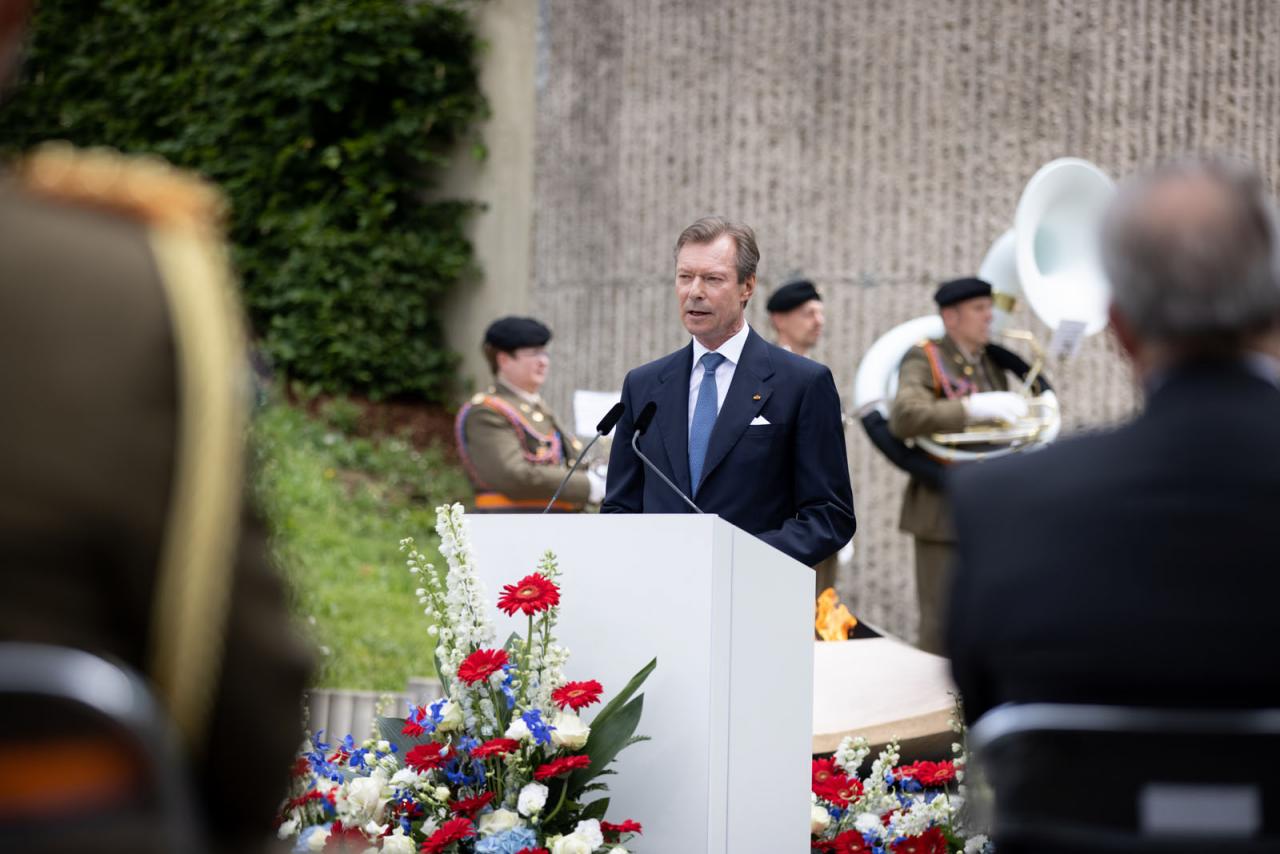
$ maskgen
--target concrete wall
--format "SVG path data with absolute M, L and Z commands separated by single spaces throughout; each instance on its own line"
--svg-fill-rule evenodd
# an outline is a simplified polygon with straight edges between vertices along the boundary
M 771 286 L 793 269 L 810 273 L 825 293 L 829 326 L 819 357 L 831 366 L 847 399 L 860 355 L 886 329 L 931 310 L 930 295 L 937 280 L 974 272 L 990 243 L 1010 225 L 1022 186 L 1039 165 L 1059 155 L 1086 156 L 1116 177 L 1167 156 L 1203 148 L 1242 153 L 1274 177 L 1279 163 L 1280 4 L 1258 0 L 1056 2 L 1029 0 L 550 0 L 541 4 L 532 310 L 556 330 L 555 367 L 548 394 L 566 415 L 572 388 L 619 388 L 625 371 L 684 343 L 671 286 L 671 245 L 681 228 L 702 214 L 717 212 L 753 224 L 761 240 L 763 292 L 752 307 L 752 323 L 765 330 L 762 304 Z M 895 530 L 903 476 L 881 459 L 856 425 L 847 433 L 859 523 L 857 554 L 841 584 L 855 611 L 909 637 L 915 632 L 910 540 Z M 1100 334 L 1070 366 L 1051 369 L 1071 429 L 1120 419 L 1135 406 L 1134 388 L 1112 342 Z
M 441 191 L 444 196 L 472 199 L 484 205 L 469 226 L 480 274 L 455 291 L 446 307 L 446 330 L 449 346 L 463 356 L 457 391 L 460 397 L 470 394 L 476 384 L 487 385 L 491 376 L 479 349 L 484 330 L 493 319 L 508 314 L 528 314 L 532 273 L 532 245 L 536 115 L 535 78 L 537 6 L 534 0 L 485 0 L 474 5 L 477 32 L 486 45 L 481 61 L 480 85 L 490 105 L 490 117 L 477 129 L 488 150 L 487 157 L 478 161 L 467 144 L 455 155 L 453 168 Z

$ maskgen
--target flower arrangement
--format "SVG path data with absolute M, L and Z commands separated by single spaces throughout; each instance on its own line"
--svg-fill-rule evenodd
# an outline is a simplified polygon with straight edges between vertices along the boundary
M 546 552 L 534 572 L 503 588 L 496 605 L 507 614 L 527 617 L 527 630 L 498 647 L 471 555 L 463 509 L 457 505 L 438 507 L 436 529 L 448 568 L 439 572 L 407 539 L 401 542 L 410 572 L 425 579 L 417 594 L 433 624 L 436 665 L 447 696 L 430 704 L 410 708 L 404 719 L 378 718 L 379 737 L 356 744 L 350 735 L 334 746 L 317 733 L 295 766 L 294 791 L 281 812 L 279 836 L 296 839 L 295 851 L 341 851 L 438 854 L 627 854 L 622 844 L 643 830 L 639 822 L 607 822 L 608 797 L 587 798 L 608 788 L 599 778 L 622 749 L 645 738 L 634 735 L 644 702 L 636 692 L 657 663 L 653 660 L 587 722 L 579 714 L 602 701 L 604 689 L 596 680 L 567 681 L 563 671 L 569 655 L 554 635 L 560 603 L 559 571 L 554 553 Z
M 953 721 L 953 729 L 961 735 L 961 742 L 953 743 L 954 760 L 939 762 L 921 761 L 901 766 L 897 741 L 888 743 L 862 778 L 858 773 L 871 751 L 864 738 L 845 737 L 833 756 L 812 760 L 811 852 L 829 854 L 990 854 L 995 850 L 986 836 L 969 831 L 964 780 L 967 757 L 964 751 L 962 725 Z

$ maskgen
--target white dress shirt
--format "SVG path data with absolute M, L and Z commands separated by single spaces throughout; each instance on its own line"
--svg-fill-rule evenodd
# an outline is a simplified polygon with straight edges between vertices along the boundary
M 717 368 L 715 374 L 717 397 L 717 415 L 725 400 L 744 346 L 750 331 L 749 325 L 744 322 L 742 329 L 724 343 L 715 351 L 726 358 Z M 693 368 L 691 372 L 688 405 L 688 428 L 691 432 L 694 411 L 703 377 L 705 372 L 699 363 L 703 355 L 711 351 L 693 338 Z

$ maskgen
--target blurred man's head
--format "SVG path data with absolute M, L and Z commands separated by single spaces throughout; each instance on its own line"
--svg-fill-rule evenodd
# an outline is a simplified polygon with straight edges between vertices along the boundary
M 1222 160 L 1197 160 L 1172 164 L 1125 182 L 1104 221 L 1102 236 L 1103 264 L 1112 286 L 1111 322 L 1119 341 L 1143 372 L 1189 358 L 1224 358 L 1252 349 L 1274 349 L 1280 317 L 1280 260 L 1274 207 L 1258 175 L 1244 164 Z
M 538 392 L 546 380 L 550 362 L 546 347 L 552 335 L 548 327 L 533 318 L 509 316 L 493 322 L 486 331 L 483 350 L 487 361 L 496 378 L 513 388 L 533 394 Z
M 817 344 L 825 324 L 825 318 L 822 300 L 813 283 L 807 280 L 795 280 L 783 284 L 771 295 L 766 306 L 776 334 L 778 344 L 800 355 L 806 355 Z
M 943 283 L 936 292 L 934 297 L 948 338 L 969 356 L 973 356 L 989 343 L 991 326 L 994 315 L 992 285 L 978 278 L 962 278 Z
M 713 216 L 700 219 L 682 231 L 675 245 L 676 275 L 676 294 L 683 323 L 687 331 L 708 349 L 715 350 L 740 330 L 745 322 L 745 308 L 754 291 L 759 253 L 751 227 Z

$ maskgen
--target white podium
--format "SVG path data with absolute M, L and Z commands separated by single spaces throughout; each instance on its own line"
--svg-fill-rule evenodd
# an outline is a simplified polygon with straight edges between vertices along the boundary
M 602 779 L 610 786 L 609 820 L 636 819 L 645 830 L 632 849 L 653 854 L 707 852 L 741 854 L 807 851 L 808 841 L 813 678 L 813 571 L 712 515 L 494 515 L 470 515 L 473 549 L 487 596 L 495 602 L 501 587 L 532 572 L 545 549 L 555 551 L 563 574 L 559 639 L 572 652 L 565 674 L 570 680 L 598 679 L 608 700 L 653 656 L 658 665 L 643 687 L 644 710 L 637 732 L 654 739 L 623 750 L 614 766 L 619 775 Z M 499 642 L 526 625 L 526 617 L 510 618 L 494 610 Z

